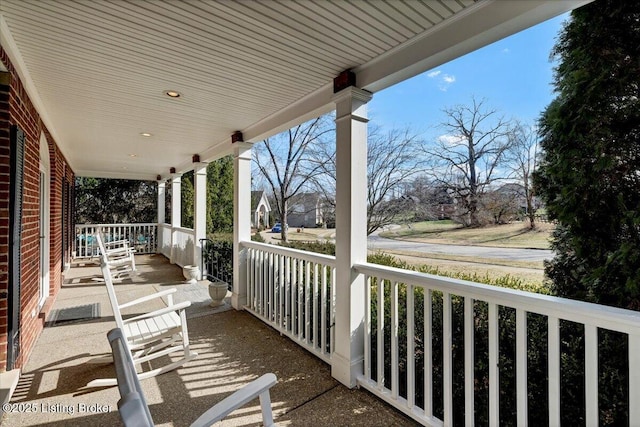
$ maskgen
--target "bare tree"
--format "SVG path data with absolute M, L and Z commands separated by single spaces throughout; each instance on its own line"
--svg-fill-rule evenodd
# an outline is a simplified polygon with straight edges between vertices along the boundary
M 489 215 L 494 224 L 503 224 L 510 221 L 518 215 L 519 207 L 519 202 L 521 199 L 521 193 L 519 185 L 515 184 L 508 184 L 495 190 L 485 192 L 482 199 L 482 206 L 487 215 Z M 511 186 L 516 185 L 515 189 Z
M 510 122 L 498 115 L 497 111 L 486 107 L 485 100 L 472 99 L 472 105 L 460 105 L 443 110 L 448 119 L 440 126 L 446 131 L 431 146 L 424 148 L 432 163 L 432 172 L 434 181 L 452 192 L 461 212 L 460 217 L 462 223 L 469 227 L 479 227 L 482 223 L 479 215 L 481 199 L 485 191 L 496 181 L 504 178 L 506 174 L 502 168 L 506 151 L 510 148 L 511 140 Z
M 392 223 L 406 204 L 399 194 L 403 184 L 407 183 L 408 179 L 419 171 L 419 149 L 421 142 L 418 135 L 408 128 L 402 129 L 393 129 L 385 132 L 379 127 L 370 125 L 368 139 L 367 166 L 367 234 L 370 234 L 384 226 Z M 336 162 L 335 145 L 331 146 L 319 146 L 315 154 L 318 164 L 321 164 L 325 173 L 314 179 L 318 189 L 323 192 L 328 203 L 335 203 L 336 169 Z
M 521 123 L 516 123 L 511 134 L 511 147 L 507 154 L 507 159 L 514 174 L 523 188 L 524 197 L 526 202 L 526 214 L 529 221 L 529 229 L 535 229 L 535 214 L 538 207 L 535 202 L 535 194 L 533 186 L 533 175 L 536 169 L 537 163 L 539 142 L 537 130 Z
M 281 236 L 283 242 L 287 241 L 287 217 L 290 199 L 302 191 L 319 175 L 324 172 L 323 163 L 316 158 L 311 159 L 311 154 L 314 146 L 326 144 L 325 138 L 333 131 L 332 123 L 327 116 L 321 116 L 268 139 L 255 146 L 253 158 L 255 166 L 267 183 L 274 196 L 276 213 L 282 223 Z

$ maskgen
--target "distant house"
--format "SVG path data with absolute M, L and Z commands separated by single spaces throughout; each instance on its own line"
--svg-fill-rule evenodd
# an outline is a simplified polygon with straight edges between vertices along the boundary
M 288 202 L 288 213 L 287 218 L 289 226 L 294 227 L 301 227 L 314 228 L 319 224 L 324 223 L 322 205 L 322 198 L 320 193 L 311 192 L 309 193 L 301 193 L 294 196 Z
M 254 229 L 259 227 L 268 228 L 271 226 L 270 221 L 270 214 L 271 210 L 269 202 L 265 192 L 262 190 L 259 191 L 251 191 L 251 213 L 252 221 L 251 225 Z

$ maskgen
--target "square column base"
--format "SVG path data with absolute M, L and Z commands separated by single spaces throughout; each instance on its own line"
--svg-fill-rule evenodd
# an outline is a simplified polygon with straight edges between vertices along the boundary
M 357 377 L 363 373 L 364 357 L 361 357 L 354 360 L 350 360 L 334 352 L 331 357 L 331 376 L 350 389 L 357 386 Z

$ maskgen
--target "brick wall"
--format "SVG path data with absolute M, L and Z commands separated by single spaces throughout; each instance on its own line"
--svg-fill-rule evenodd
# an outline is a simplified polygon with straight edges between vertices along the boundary
M 6 367 L 7 352 L 8 302 L 8 264 L 9 210 L 9 187 L 10 161 L 10 152 L 9 147 L 10 143 L 9 124 L 9 75 L 3 75 L 3 80 L 0 84 L 0 372 L 4 371 Z
M 44 325 L 44 320 L 62 283 L 62 270 L 64 263 L 62 256 L 62 186 L 64 181 L 73 183 L 74 175 L 50 134 L 43 124 L 5 52 L 0 45 L 0 60 L 8 70 L 10 83 L 6 94 L 7 86 L 0 85 L 0 372 L 6 370 L 7 348 L 7 321 L 8 273 L 13 266 L 8 266 L 8 249 L 9 231 L 8 227 L 9 203 L 9 129 L 11 125 L 18 125 L 25 134 L 25 153 L 21 253 L 22 259 L 21 263 L 20 326 L 20 354 L 15 367 L 23 367 Z M 39 171 L 40 157 L 40 134 L 45 134 L 49 148 L 50 174 L 50 257 L 49 262 L 50 284 L 50 298 L 41 310 L 39 309 L 40 291 L 40 217 Z M 68 220 L 65 226 L 72 227 Z

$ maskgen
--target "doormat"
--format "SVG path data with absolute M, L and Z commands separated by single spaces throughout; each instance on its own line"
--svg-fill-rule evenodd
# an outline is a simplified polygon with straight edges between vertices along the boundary
M 52 310 L 49 316 L 50 320 L 46 322 L 46 326 L 57 326 L 62 324 L 66 324 L 96 319 L 100 317 L 100 303 L 90 304 L 59 309 Z

